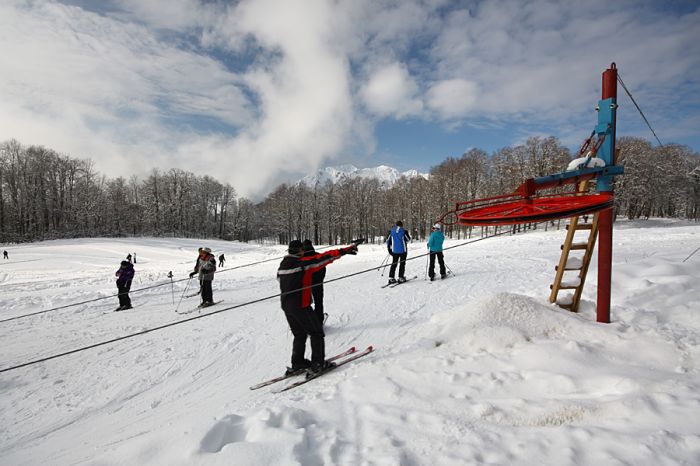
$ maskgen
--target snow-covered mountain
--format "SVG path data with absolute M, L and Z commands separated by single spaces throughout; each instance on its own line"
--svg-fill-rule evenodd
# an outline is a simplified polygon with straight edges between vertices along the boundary
M 424 173 L 420 173 L 416 170 L 410 170 L 401 172 L 394 168 L 384 165 L 371 168 L 358 168 L 352 165 L 342 165 L 338 167 L 327 167 L 319 170 L 315 173 L 302 178 L 299 182 L 311 187 L 318 185 L 323 186 L 328 180 L 335 184 L 345 178 L 367 178 L 379 180 L 382 185 L 391 186 L 402 176 L 412 178 L 420 176 L 427 179 L 429 175 Z

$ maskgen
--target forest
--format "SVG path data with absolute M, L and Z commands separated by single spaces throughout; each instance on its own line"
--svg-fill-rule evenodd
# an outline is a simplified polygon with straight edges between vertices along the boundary
M 25 146 L 14 140 L 0 143 L 0 241 L 6 243 L 77 237 L 155 236 L 213 238 L 244 241 L 273 241 L 283 244 L 295 238 L 310 238 L 314 243 L 341 244 L 359 237 L 380 242 L 395 221 L 401 219 L 415 238 L 423 240 L 430 232 L 430 226 L 457 202 L 509 193 L 528 178 L 561 172 L 575 156 L 554 137 L 533 137 L 520 145 L 500 149 L 491 154 L 479 149 L 472 149 L 457 158 L 450 157 L 431 169 L 429 177 L 402 178 L 390 187 L 372 179 L 352 178 L 310 187 L 300 183 L 276 186 L 260 203 L 238 196 L 234 187 L 209 176 L 201 176 L 174 168 L 167 171 L 153 170 L 144 180 L 137 177 L 110 179 L 96 171 L 92 160 L 74 158 L 40 146 Z M 698 220 L 700 213 L 700 155 L 686 146 L 671 144 L 654 147 L 646 139 L 623 136 L 617 140 L 618 164 L 625 165 L 625 174 L 615 180 L 615 215 L 628 218 L 671 217 Z M 446 233 L 454 238 L 472 234 L 470 229 L 450 226 Z

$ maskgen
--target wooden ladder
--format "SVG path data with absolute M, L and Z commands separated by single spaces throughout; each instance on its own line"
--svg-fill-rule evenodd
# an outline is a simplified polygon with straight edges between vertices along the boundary
M 582 223 L 579 216 L 571 217 L 568 225 L 566 238 L 561 247 L 562 251 L 559 262 L 555 269 L 556 273 L 554 282 L 550 287 L 551 291 L 549 301 L 573 312 L 577 312 L 591 259 L 593 254 L 598 233 L 598 225 L 599 213 L 594 213 L 591 223 Z M 575 242 L 576 231 L 588 231 L 588 237 L 586 241 Z M 574 290 L 572 295 L 558 300 L 558 294 L 560 290 Z M 570 257 L 571 251 L 584 251 L 583 257 Z M 587 186 L 579 186 L 579 192 L 587 191 Z M 578 276 L 572 277 L 573 273 L 566 274 L 566 272 L 577 272 Z

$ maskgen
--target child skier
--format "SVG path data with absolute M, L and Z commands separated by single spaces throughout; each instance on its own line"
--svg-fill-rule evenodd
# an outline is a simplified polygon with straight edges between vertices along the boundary
M 200 307 L 207 307 L 213 305 L 213 296 L 212 283 L 216 269 L 216 260 L 209 247 L 200 248 L 198 259 L 194 271 L 190 273 L 189 277 L 191 278 L 198 273 L 201 286 L 201 294 L 202 302 Z
M 135 272 L 132 262 L 125 260 L 121 262 L 120 267 L 115 274 L 117 278 L 116 283 L 118 290 L 118 297 L 120 306 L 114 311 L 120 311 L 132 308 L 129 292 Z

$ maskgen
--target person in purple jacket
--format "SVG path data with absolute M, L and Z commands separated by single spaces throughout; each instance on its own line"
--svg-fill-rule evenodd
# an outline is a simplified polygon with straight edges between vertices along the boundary
M 115 273 L 117 278 L 116 282 L 118 290 L 119 306 L 115 311 L 120 311 L 132 308 L 129 292 L 135 272 L 133 265 L 131 262 L 125 260 L 121 262 L 120 268 Z

